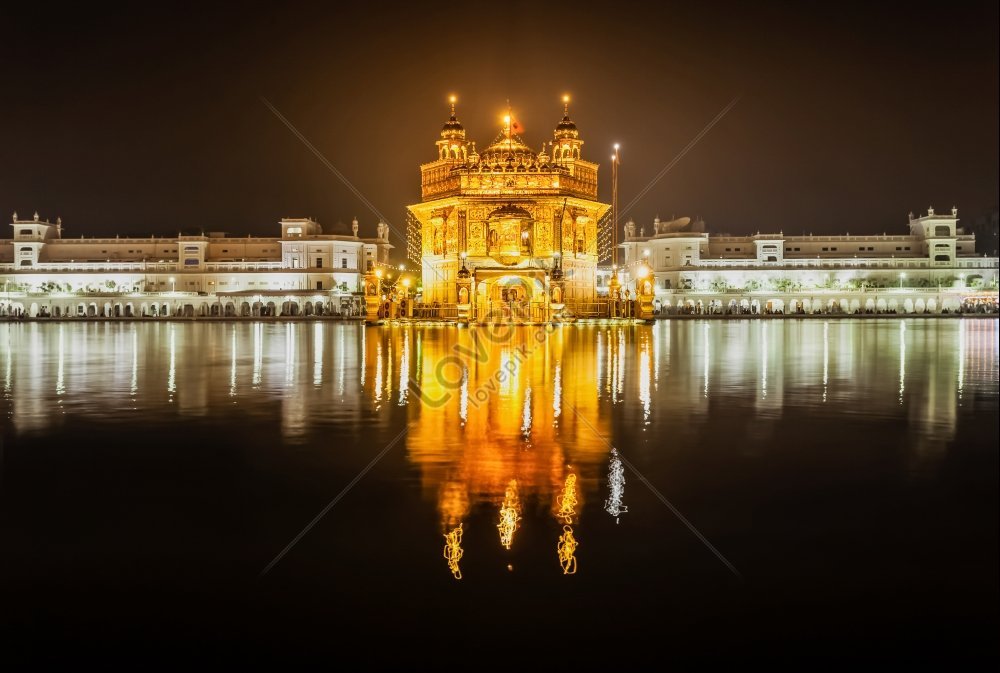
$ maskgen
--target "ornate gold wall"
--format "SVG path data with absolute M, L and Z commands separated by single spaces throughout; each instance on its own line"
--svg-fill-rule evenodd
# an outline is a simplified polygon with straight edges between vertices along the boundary
M 505 128 L 481 154 L 465 139 L 465 130 L 453 115 L 443 129 L 438 144 L 439 160 L 421 165 L 421 203 L 408 206 L 419 235 L 420 262 L 423 270 L 423 301 L 428 302 L 455 303 L 457 299 L 456 279 L 465 253 L 465 263 L 473 275 L 473 295 L 485 293 L 479 285 L 509 276 L 535 280 L 547 278 L 560 252 L 565 276 L 565 296 L 568 303 L 594 301 L 598 250 L 598 223 L 610 206 L 597 200 L 597 165 L 579 158 L 583 142 L 566 112 L 551 141 L 536 152 L 528 147 L 520 136 Z M 548 292 L 544 287 L 531 299 L 541 301 Z

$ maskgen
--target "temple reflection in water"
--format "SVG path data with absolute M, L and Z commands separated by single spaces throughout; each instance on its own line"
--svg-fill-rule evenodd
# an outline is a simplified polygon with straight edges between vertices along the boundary
M 789 414 L 846 426 L 858 419 L 891 420 L 910 437 L 909 465 L 934 464 L 954 438 L 960 416 L 997 391 L 997 320 L 895 320 L 871 321 L 675 321 L 646 326 L 562 326 L 548 333 L 536 327 L 458 329 L 416 325 L 366 328 L 353 324 L 295 322 L 282 324 L 89 323 L 11 324 L 0 330 L 0 383 L 6 434 L 41 433 L 74 417 L 127 425 L 163 422 L 199 424 L 235 411 L 276 425 L 286 444 L 323 440 L 336 452 L 338 437 L 363 437 L 377 429 L 406 427 L 405 450 L 427 504 L 436 509 L 440 527 L 429 536 L 469 530 L 471 516 L 491 522 L 496 555 L 517 544 L 525 527 L 543 524 L 551 530 L 555 565 L 557 537 L 567 535 L 557 553 L 587 545 L 586 524 L 591 512 L 618 518 L 642 487 L 636 479 L 629 482 L 632 496 L 608 490 L 612 444 L 630 461 L 669 460 L 674 447 L 697 445 L 706 430 L 721 421 L 749 450 L 769 451 Z M 460 532 L 446 555 L 457 563 L 462 554 Z M 750 411 L 738 417 L 729 415 L 732 407 Z

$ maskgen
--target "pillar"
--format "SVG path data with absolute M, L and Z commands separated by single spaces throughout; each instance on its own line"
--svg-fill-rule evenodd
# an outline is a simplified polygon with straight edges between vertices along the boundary
M 621 290 L 618 274 L 617 267 L 613 265 L 609 285 L 609 317 L 614 318 L 619 317 L 620 310 Z
M 646 275 L 638 280 L 636 288 L 636 313 L 635 317 L 642 320 L 652 320 L 654 316 L 653 312 L 654 284 L 653 279 Z
M 457 309 L 458 321 L 461 324 L 468 324 L 472 317 L 472 313 L 471 308 L 473 296 L 472 289 L 472 279 L 471 274 L 465 265 L 463 257 L 463 264 L 457 275 L 456 284 Z
M 368 325 L 377 325 L 383 323 L 378 314 L 382 302 L 381 295 L 381 271 L 375 271 L 370 261 L 364 277 L 366 322 Z

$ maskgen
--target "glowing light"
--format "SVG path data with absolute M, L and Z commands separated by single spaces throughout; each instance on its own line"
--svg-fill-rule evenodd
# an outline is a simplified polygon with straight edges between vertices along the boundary
M 455 95 L 451 95 L 449 98 L 449 102 L 453 104 L 457 102 L 457 98 Z
M 566 478 L 563 489 L 556 502 L 558 508 L 556 518 L 561 520 L 568 524 L 573 523 L 573 518 L 576 514 L 576 507 L 578 503 L 578 494 L 576 486 L 577 476 L 571 472 Z
M 167 386 L 167 390 L 170 395 L 171 401 L 173 395 L 176 391 L 176 337 L 174 329 L 174 325 L 171 325 L 169 335 L 169 365 Z
M 404 271 L 405 269 L 405 264 L 399 264 L 398 268 L 400 271 Z
M 637 269 L 637 277 L 641 279 L 647 277 L 649 273 L 649 268 L 643 265 Z
M 459 524 L 457 528 L 444 535 L 445 539 L 445 543 L 443 555 L 447 562 L 448 567 L 456 580 L 460 580 L 462 576 L 459 564 L 464 552 L 461 546 L 461 542 L 463 531 L 463 524 Z
M 905 322 L 900 322 L 900 341 L 899 352 L 900 356 L 899 365 L 899 404 L 902 405 L 904 401 L 905 385 L 905 371 L 906 349 L 906 326 Z
M 262 381 L 263 347 L 263 342 L 262 338 L 263 326 L 262 322 L 254 324 L 253 341 L 253 347 L 254 351 L 253 358 L 252 381 L 252 385 L 256 387 L 261 385 Z
M 566 103 L 570 102 L 570 98 L 568 94 L 567 95 L 563 95 L 562 99 L 564 103 Z
M 575 552 L 579 545 L 574 536 L 572 527 L 568 525 L 563 525 L 563 533 L 559 538 L 557 546 L 557 552 L 560 564 L 563 570 L 564 574 L 575 574 L 577 570 L 577 560 L 575 556 Z
M 624 492 L 625 479 L 623 466 L 616 449 L 612 448 L 609 466 L 609 496 L 605 503 L 605 509 L 610 515 L 614 516 L 617 524 L 619 520 L 620 515 L 628 511 L 627 506 L 622 504 Z
M 381 279 L 383 275 L 383 273 L 381 269 L 377 269 L 379 270 L 376 270 L 375 274 L 377 278 Z
M 230 388 L 229 393 L 230 397 L 236 397 L 237 366 L 237 345 L 236 330 L 234 329 L 231 336 L 231 345 L 230 382 Z
M 511 117 L 509 115 L 505 115 L 503 119 L 504 119 L 504 121 L 505 125 L 509 125 L 511 121 Z
M 500 518 L 497 527 L 499 531 L 501 544 L 508 550 L 511 548 L 514 534 L 518 527 L 518 523 L 521 519 L 520 515 L 521 507 L 518 492 L 518 487 L 516 479 L 512 479 L 509 483 L 506 489 L 503 504 L 500 511 Z
M 620 146 L 618 143 L 614 143 L 613 148 L 617 151 L 619 150 Z
M 525 439 L 529 438 L 531 432 L 532 424 L 531 392 L 532 390 L 530 387 L 525 390 L 525 396 L 522 411 L 522 421 L 521 432 Z

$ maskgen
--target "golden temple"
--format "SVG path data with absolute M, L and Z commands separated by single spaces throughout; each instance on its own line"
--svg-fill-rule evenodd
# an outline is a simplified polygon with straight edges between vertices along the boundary
M 410 215 L 410 257 L 422 266 L 423 302 L 467 306 L 471 316 L 479 320 L 514 315 L 546 320 L 553 305 L 594 303 L 598 257 L 598 223 L 611 206 L 598 201 L 598 165 L 582 158 L 583 139 L 569 114 L 567 97 L 563 117 L 555 127 L 552 140 L 541 144 L 537 152 L 525 143 L 509 110 L 497 135 L 481 152 L 466 138 L 466 130 L 457 118 L 452 97 L 451 114 L 436 143 L 437 159 L 421 165 L 421 203 L 407 207 Z

